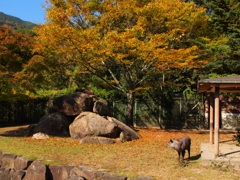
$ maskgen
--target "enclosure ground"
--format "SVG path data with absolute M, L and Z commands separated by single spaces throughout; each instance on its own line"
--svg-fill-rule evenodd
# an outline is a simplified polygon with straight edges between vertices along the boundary
M 209 143 L 209 132 L 205 130 L 162 130 L 158 128 L 135 128 L 142 137 L 140 139 L 123 143 L 116 143 L 111 145 L 95 144 L 79 144 L 79 141 L 74 140 L 69 137 L 63 137 L 51 136 L 47 139 L 39 140 L 34 139 L 30 136 L 26 136 L 26 129 L 28 125 L 25 126 L 15 127 L 8 127 L 0 128 L 0 150 L 7 153 L 21 155 L 29 159 L 41 159 L 44 163 L 51 164 L 57 164 L 75 166 L 88 166 L 97 170 L 128 177 L 133 178 L 141 176 L 149 176 L 153 178 L 153 180 L 170 179 L 191 179 L 204 180 L 208 179 L 229 180 L 239 180 L 240 175 L 240 171 L 229 166 L 213 163 L 206 166 L 202 164 L 202 156 L 205 154 L 201 153 L 201 143 Z M 165 147 L 171 138 L 177 139 L 187 134 L 192 139 L 191 152 L 191 156 L 190 160 L 185 160 L 182 164 L 178 162 L 178 155 L 175 150 Z M 236 142 L 232 142 L 234 132 L 220 132 L 220 153 L 224 156 L 231 157 L 240 153 L 233 153 L 239 150 L 225 151 L 221 146 L 223 141 L 234 146 Z
M 201 146 L 201 156 L 202 164 L 207 165 L 226 166 L 226 167 L 231 166 L 239 170 L 240 170 L 240 146 L 236 146 L 236 142 L 235 144 L 232 140 L 228 140 L 226 141 L 221 141 L 219 144 L 219 157 L 215 157 L 214 154 L 214 145 L 209 143 L 202 143 Z

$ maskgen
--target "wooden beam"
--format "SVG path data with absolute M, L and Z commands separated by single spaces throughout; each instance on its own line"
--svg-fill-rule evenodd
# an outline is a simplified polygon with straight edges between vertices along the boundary
M 238 88 L 240 87 L 240 84 L 236 84 L 224 83 L 220 83 L 219 85 L 220 89 L 221 87 L 225 87 Z
M 215 157 L 219 156 L 219 126 L 220 118 L 219 114 L 220 112 L 220 108 L 219 91 L 219 87 L 216 87 L 215 90 L 214 96 L 215 100 L 214 105 L 214 153 Z
M 224 83 L 226 84 L 222 83 L 217 84 L 215 83 L 201 83 L 199 84 L 198 85 L 198 91 L 199 93 L 206 92 L 215 92 L 215 87 L 218 86 L 220 90 L 220 92 L 240 92 L 240 84 Z
M 210 107 L 209 111 L 210 123 L 210 144 L 213 144 L 213 129 L 214 115 L 214 95 L 215 94 L 211 93 L 210 98 Z

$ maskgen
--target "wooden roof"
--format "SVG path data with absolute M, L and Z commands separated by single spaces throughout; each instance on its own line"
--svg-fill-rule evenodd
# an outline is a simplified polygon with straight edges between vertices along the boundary
M 240 75 L 236 75 L 238 76 L 231 76 L 216 78 L 200 80 L 198 82 L 198 91 L 199 93 L 204 92 L 215 92 L 216 87 L 218 87 L 221 92 L 240 92 Z

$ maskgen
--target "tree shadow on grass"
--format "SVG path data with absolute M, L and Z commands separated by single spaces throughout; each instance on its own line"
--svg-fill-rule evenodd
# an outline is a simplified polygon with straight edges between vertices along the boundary
M 17 128 L 13 127 L 15 128 L 11 127 L 7 128 L 2 128 L 4 129 L 0 131 L 0 136 L 16 137 L 24 137 L 29 136 L 27 131 L 28 127 L 29 126 L 25 126 L 23 127 L 15 127 Z
M 25 125 L 27 126 L 11 127 L 6 127 L 1 129 L 0 127 L 0 136 L 13 137 L 29 137 L 33 136 L 34 133 L 33 133 L 31 129 L 31 125 Z M 58 137 L 69 138 L 70 136 L 70 134 L 57 134 L 53 135 L 48 135 L 54 137 Z

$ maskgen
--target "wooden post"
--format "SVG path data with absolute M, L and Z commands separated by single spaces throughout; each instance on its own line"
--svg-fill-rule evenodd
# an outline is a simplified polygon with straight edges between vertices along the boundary
M 210 107 L 209 111 L 210 123 L 210 144 L 213 144 L 213 128 L 214 114 L 214 95 L 215 94 L 211 93 L 210 98 Z
M 214 111 L 214 153 L 215 157 L 219 156 L 219 124 L 220 120 L 219 115 L 220 109 L 219 94 L 219 87 L 216 87 L 215 90 L 215 96 Z

